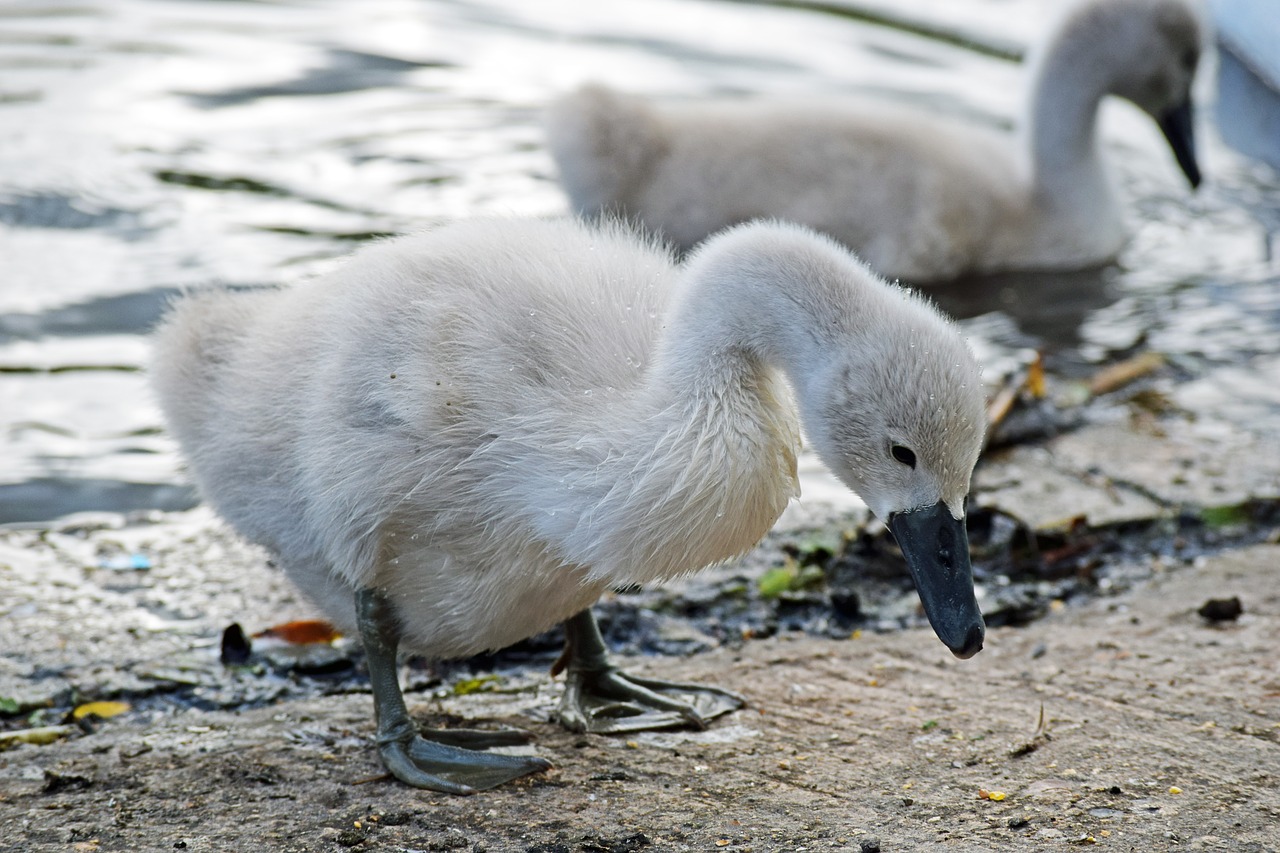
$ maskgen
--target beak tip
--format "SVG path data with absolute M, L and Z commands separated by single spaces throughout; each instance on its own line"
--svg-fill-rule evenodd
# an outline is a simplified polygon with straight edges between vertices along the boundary
M 983 649 L 985 632 L 983 624 L 973 625 L 962 644 L 950 648 L 953 654 L 957 659 L 964 660 L 970 659 Z

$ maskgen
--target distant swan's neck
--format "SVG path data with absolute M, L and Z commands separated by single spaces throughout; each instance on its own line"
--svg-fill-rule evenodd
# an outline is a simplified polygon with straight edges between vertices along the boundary
M 1020 128 L 1030 163 L 1032 185 L 1042 198 L 1058 200 L 1075 208 L 1080 207 L 1080 198 L 1109 192 L 1097 141 L 1097 118 L 1100 102 L 1107 93 L 1108 83 L 1106 68 L 1093 55 L 1098 45 L 1075 38 L 1069 33 L 1062 33 L 1030 60 L 1028 71 L 1030 80 L 1024 126 Z

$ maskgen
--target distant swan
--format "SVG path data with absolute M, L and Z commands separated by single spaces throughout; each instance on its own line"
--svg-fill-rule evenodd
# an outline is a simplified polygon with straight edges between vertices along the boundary
M 1200 52 L 1202 25 L 1187 0 L 1085 0 L 1071 6 L 1030 60 L 1028 101 L 1017 138 L 871 99 L 821 102 L 726 100 L 655 104 L 599 86 L 588 86 L 552 105 L 547 120 L 549 144 L 571 204 L 584 215 L 614 213 L 634 218 L 686 248 L 727 225 L 765 216 L 803 223 L 843 241 L 883 275 L 915 281 L 944 280 L 966 273 L 1091 267 L 1113 260 L 1125 243 L 1125 231 L 1100 154 L 1095 125 L 1099 103 L 1107 93 L 1126 98 L 1156 118 L 1193 188 L 1201 180 L 1193 145 L 1190 89 Z
M 334 274 L 304 286 L 269 292 L 196 294 L 179 302 L 157 334 L 152 371 L 161 406 L 205 498 L 244 536 L 269 548 L 298 587 L 365 643 L 377 714 L 379 750 L 390 772 L 411 785 L 465 794 L 548 766 L 542 759 L 455 748 L 507 742 L 500 733 L 416 732 L 395 679 L 397 646 L 439 659 L 493 650 L 566 622 L 568 681 L 558 717 L 575 730 L 612 731 L 638 727 L 615 716 L 649 709 L 702 725 L 696 708 L 663 692 L 699 688 L 625 676 L 610 665 L 588 606 L 611 587 L 669 579 L 742 554 L 759 542 L 796 492 L 797 408 L 820 457 L 894 530 L 938 637 L 962 658 L 981 649 L 984 629 L 973 591 L 962 512 L 985 426 L 979 367 L 954 327 L 920 298 L 880 280 L 837 244 L 798 226 L 758 223 L 727 231 L 677 267 L 667 250 L 617 224 L 499 220 L 466 222 L 367 247 Z

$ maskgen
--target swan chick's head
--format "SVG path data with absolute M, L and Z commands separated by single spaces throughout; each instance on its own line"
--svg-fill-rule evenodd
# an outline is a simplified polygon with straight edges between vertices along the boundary
M 813 403 L 805 423 L 811 440 L 830 468 L 864 499 L 874 514 L 887 521 L 892 515 L 942 503 L 953 517 L 962 519 L 971 476 L 982 447 L 985 428 L 984 398 L 980 367 L 956 328 L 925 301 L 905 289 L 883 284 L 883 299 L 869 300 L 862 315 L 867 333 L 840 352 L 816 377 L 803 396 Z
M 889 527 L 902 550 L 927 616 L 937 635 L 959 658 L 969 658 L 983 647 L 984 624 L 975 600 L 964 517 L 972 472 L 981 451 L 986 424 L 980 368 L 955 328 L 919 299 L 904 291 L 895 311 L 881 315 L 876 332 L 866 346 L 875 356 L 856 351 L 831 366 L 821 396 L 824 402 L 808 428 L 819 453 L 838 476 L 848 484 Z
M 818 243 L 806 243 L 805 261 L 789 275 L 787 292 L 813 308 L 813 322 L 805 337 L 816 345 L 795 344 L 791 350 L 807 354 L 791 362 L 804 428 L 813 447 L 828 468 L 865 501 L 874 514 L 888 524 L 903 551 L 928 617 L 940 639 L 959 657 L 970 657 L 981 648 L 984 628 L 974 596 L 964 519 L 971 477 L 983 445 L 986 422 L 985 399 L 980 366 L 955 325 L 914 292 L 884 282 L 857 259 L 821 237 Z M 776 246 L 800 236 L 770 237 Z
M 705 355 L 742 349 L 785 369 L 795 393 L 807 439 L 827 467 L 864 500 L 875 515 L 888 523 L 903 551 L 928 616 L 938 636 L 959 657 L 969 657 L 981 648 L 984 626 L 975 600 L 964 522 L 966 499 L 985 433 L 985 400 L 979 365 L 955 325 L 914 292 L 885 282 L 836 241 L 793 224 L 757 222 L 729 228 L 704 243 L 689 260 L 685 274 L 706 286 L 688 290 L 702 301 L 681 307 L 711 322 L 698 332 L 700 357 L 691 360 L 706 369 Z

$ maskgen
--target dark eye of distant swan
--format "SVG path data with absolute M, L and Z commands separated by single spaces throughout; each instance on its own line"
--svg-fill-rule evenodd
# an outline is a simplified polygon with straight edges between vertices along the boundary
M 890 452 L 894 459 L 899 462 L 912 468 L 916 468 L 916 457 L 913 451 L 906 447 L 899 445 L 892 445 Z

